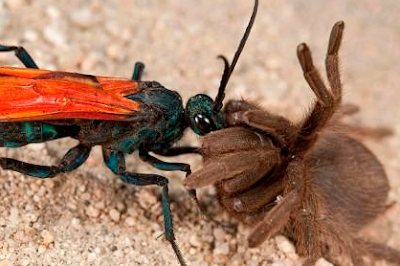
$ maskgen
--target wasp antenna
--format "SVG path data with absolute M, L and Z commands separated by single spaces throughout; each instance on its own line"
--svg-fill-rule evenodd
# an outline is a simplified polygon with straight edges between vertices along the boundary
M 218 93 L 215 100 L 214 111 L 216 113 L 221 109 L 223 105 L 223 101 L 225 97 L 225 95 L 224 91 L 226 86 L 220 86 L 219 89 Z M 230 69 L 229 61 L 228 60 L 225 56 L 221 55 L 220 55 L 216 58 L 221 59 L 222 59 L 224 63 L 224 71 L 221 79 L 221 83 L 222 85 L 222 80 L 226 80 L 229 79 Z
M 218 91 L 218 95 L 216 96 L 214 108 L 214 112 L 218 112 L 223 106 L 222 102 L 224 98 L 225 94 L 224 92 L 227 85 L 230 77 L 233 71 L 242 51 L 250 34 L 252 28 L 255 20 L 258 8 L 258 0 L 255 0 L 253 11 L 249 22 L 247 26 L 244 34 L 236 51 L 231 64 L 230 67 L 228 61 L 224 56 L 217 56 L 224 60 L 225 66 L 223 75 L 221 79 L 220 84 Z

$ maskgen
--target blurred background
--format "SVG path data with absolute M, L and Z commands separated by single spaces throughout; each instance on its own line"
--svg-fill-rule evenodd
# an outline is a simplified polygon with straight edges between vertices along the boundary
M 28 50 L 41 68 L 108 76 L 130 77 L 136 60 L 146 62 L 145 80 L 156 80 L 168 88 L 178 91 L 185 100 L 196 93 L 207 93 L 214 98 L 222 72 L 222 63 L 215 58 L 220 53 L 231 59 L 250 17 L 253 0 L 182 1 L 178 0 L 122 0 L 116 1 L 82 0 L 57 1 L 45 0 L 0 0 L 0 43 L 10 45 L 22 45 Z M 330 29 L 337 20 L 344 20 L 346 24 L 344 40 L 340 51 L 342 76 L 345 92 L 344 101 L 360 106 L 362 112 L 348 119 L 353 124 L 390 127 L 395 131 L 395 135 L 379 141 L 370 140 L 366 142 L 385 166 L 392 186 L 390 202 L 400 201 L 400 62 L 400 2 L 396 0 L 375 1 L 371 0 L 299 0 L 293 1 L 261 0 L 255 26 L 227 89 L 227 98 L 244 98 L 256 101 L 269 110 L 286 115 L 294 120 L 301 118 L 314 97 L 304 80 L 296 56 L 296 45 L 306 41 L 313 52 L 315 63 L 322 70 Z M 46 182 L 1 170 L 0 189 L 0 265 L 178 265 L 173 253 L 163 237 L 156 239 L 164 232 L 157 188 L 139 189 L 125 186 L 104 167 L 99 150 L 95 149 L 87 163 L 77 171 Z M 189 265 L 298 265 L 302 262 L 295 253 L 293 245 L 286 238 L 279 236 L 264 243 L 260 248 L 249 250 L 246 243 L 247 229 L 240 226 L 238 235 L 231 235 L 202 218 L 195 210 L 195 206 L 180 184 L 183 175 L 179 173 L 166 173 L 173 182 L 171 194 L 177 240 Z M 32 162 L 54 164 L 74 142 L 69 139 L 46 144 L 31 145 L 20 150 L 0 149 L 0 156 L 14 157 Z M 396 204 L 364 233 L 400 250 L 400 202 Z M 0 54 L 0 65 L 5 66 L 22 66 L 12 54 Z M 132 156 L 130 167 L 143 172 L 155 172 Z M 195 170 L 201 166 L 201 160 L 192 156 L 182 156 L 175 160 L 190 162 Z M 213 191 L 207 188 L 202 194 L 203 200 L 213 204 Z M 200 144 L 200 139 L 189 133 L 182 143 Z M 210 209 L 218 218 L 228 220 L 214 204 Z M 318 265 L 330 265 L 321 259 Z

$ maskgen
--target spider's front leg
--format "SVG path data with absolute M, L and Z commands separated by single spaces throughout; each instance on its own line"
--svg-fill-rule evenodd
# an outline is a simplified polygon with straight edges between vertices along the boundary
M 305 165 L 303 159 L 299 157 L 289 162 L 284 175 L 284 181 L 285 187 L 282 198 L 276 201 L 276 205 L 270 210 L 266 214 L 260 222 L 254 228 L 248 238 L 249 247 L 256 247 L 272 236 L 281 231 L 289 224 L 292 230 L 302 235 L 297 240 L 296 246 L 297 252 L 303 254 L 306 258 L 302 266 L 307 266 L 314 265 L 317 259 L 322 256 L 322 251 L 317 238 L 317 227 L 315 223 L 315 217 L 318 212 L 318 202 L 312 197 L 304 197 L 307 192 L 308 188 L 305 182 Z M 288 223 L 290 219 L 292 223 Z
M 317 101 L 311 111 L 306 117 L 304 121 L 300 123 L 296 139 L 290 145 L 294 154 L 300 154 L 308 150 L 316 141 L 318 132 L 323 128 L 332 117 L 340 105 L 342 96 L 342 90 L 339 71 L 339 65 L 338 52 L 341 43 L 344 27 L 344 22 L 340 21 L 335 24 L 331 32 L 326 59 L 326 71 L 331 90 L 328 90 L 315 66 L 314 66 L 310 50 L 307 45 L 303 43 L 298 46 L 297 53 L 299 61 L 303 70 L 306 81 L 317 97 Z
M 233 193 L 243 191 L 259 181 L 279 163 L 279 152 L 273 146 L 269 138 L 252 130 L 240 127 L 231 127 L 225 129 L 212 132 L 208 134 L 204 137 L 203 144 L 200 152 L 205 159 L 204 167 L 192 174 L 183 182 L 186 188 L 191 189 L 195 189 L 214 184 L 218 182 L 223 182 L 223 188 L 226 193 Z
M 229 120 L 229 115 L 234 113 L 242 111 L 257 110 L 262 109 L 255 104 L 242 99 L 243 100 L 230 100 L 226 103 L 224 108 L 224 112 L 228 117 Z
M 299 158 L 289 163 L 286 170 L 284 179 L 285 187 L 282 199 L 276 201 L 276 205 L 265 215 L 263 219 L 253 230 L 248 238 L 249 246 L 251 247 L 255 247 L 259 245 L 279 231 L 288 223 L 292 210 L 300 207 L 301 201 L 300 196 L 304 187 L 304 162 Z

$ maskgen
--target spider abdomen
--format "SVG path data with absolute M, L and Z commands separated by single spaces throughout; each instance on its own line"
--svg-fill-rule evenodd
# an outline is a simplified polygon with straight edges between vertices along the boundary
M 350 228 L 357 231 L 369 223 L 387 208 L 387 200 L 389 189 L 389 183 L 383 167 L 376 157 L 361 143 L 343 134 L 326 134 L 321 136 L 307 156 L 305 161 L 308 166 L 308 175 L 307 180 L 317 194 L 323 198 L 326 209 L 329 213 L 335 214 L 339 213 L 346 223 Z

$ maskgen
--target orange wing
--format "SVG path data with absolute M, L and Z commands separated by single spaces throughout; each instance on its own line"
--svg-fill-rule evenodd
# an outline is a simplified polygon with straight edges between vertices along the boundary
M 104 77 L 98 77 L 80 74 L 64 72 L 21 68 L 10 68 L 2 67 L 0 70 L 0 122 L 44 120 L 65 119 L 85 119 L 108 120 L 128 120 L 140 108 L 139 103 L 123 97 L 127 95 L 136 93 L 140 90 L 136 81 Z

